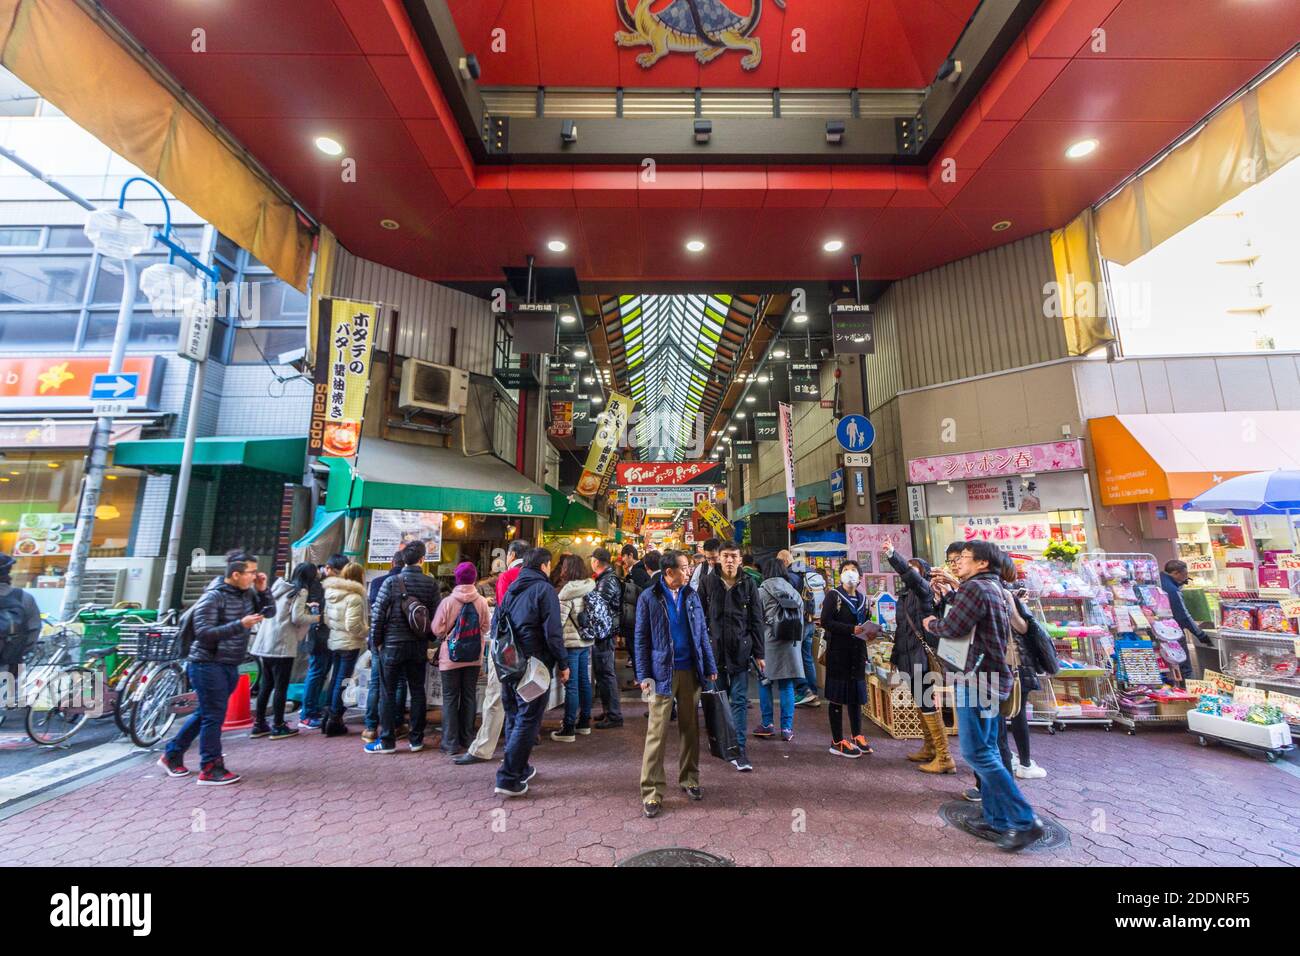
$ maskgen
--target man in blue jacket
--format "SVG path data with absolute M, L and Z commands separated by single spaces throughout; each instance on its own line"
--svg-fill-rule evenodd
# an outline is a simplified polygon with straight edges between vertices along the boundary
M 1189 576 L 1187 563 L 1175 559 L 1167 562 L 1161 575 L 1161 586 L 1168 597 L 1173 618 L 1185 632 L 1190 632 L 1202 646 L 1212 646 L 1212 642 L 1188 611 L 1181 592 L 1182 587 L 1187 583 Z M 1180 671 L 1184 681 L 1194 675 L 1189 653 L 1186 658 L 1180 665 Z M 1185 634 L 1182 645 L 1184 652 L 1188 651 Z
M 689 584 L 691 571 L 689 558 L 684 552 L 664 551 L 661 561 L 662 572 L 638 600 L 634 646 L 635 675 L 644 693 L 655 692 L 650 706 L 641 777 L 641 792 L 645 816 L 652 818 L 660 814 L 666 787 L 664 755 L 673 702 L 678 703 L 679 759 L 679 783 L 691 800 L 702 800 L 699 776 L 698 703 L 702 685 L 717 681 L 717 668 L 700 597 Z
M 497 612 L 507 614 L 514 628 L 517 646 L 524 658 L 536 658 L 551 671 L 568 658 L 563 639 L 563 620 L 556 590 L 549 580 L 552 557 L 550 550 L 538 547 L 528 552 L 519 575 L 507 591 Z M 537 773 L 528 761 L 536 741 L 549 695 L 545 692 L 529 702 L 518 695 L 518 681 L 501 677 L 502 702 L 505 712 L 505 754 L 496 776 L 495 793 L 506 797 L 520 797 L 528 792 L 528 783 Z M 569 680 L 569 670 L 564 666 L 559 672 L 559 678 L 563 683 Z

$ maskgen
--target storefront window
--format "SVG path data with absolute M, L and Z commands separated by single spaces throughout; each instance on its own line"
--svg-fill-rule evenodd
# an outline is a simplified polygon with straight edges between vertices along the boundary
M 1262 515 L 1239 517 L 1209 513 L 1180 511 L 1177 515 L 1178 557 L 1188 563 L 1191 584 L 1202 587 L 1237 590 L 1253 590 L 1257 588 L 1288 588 L 1297 575 L 1277 567 L 1277 555 L 1293 553 L 1300 538 L 1300 516 Z M 1288 531 L 1288 519 L 1294 527 Z

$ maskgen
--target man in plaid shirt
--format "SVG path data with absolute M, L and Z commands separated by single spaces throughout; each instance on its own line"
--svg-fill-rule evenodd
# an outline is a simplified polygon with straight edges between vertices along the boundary
M 1006 646 L 1011 637 L 1008 610 L 998 572 L 1002 557 L 998 547 L 982 540 L 967 543 L 957 560 L 957 575 L 963 581 L 943 619 L 928 616 L 922 624 L 932 637 L 940 639 L 962 639 L 973 633 L 967 664 L 969 670 L 956 687 L 956 705 L 959 735 L 963 756 L 981 781 L 983 817 L 972 825 L 983 837 L 995 841 L 1001 849 L 1014 853 L 1041 839 L 1045 830 L 1002 761 L 998 746 L 1000 713 L 996 702 L 1008 697 L 1014 677 L 1006 660 Z M 981 684 L 989 689 L 988 695 L 979 694 L 976 688 Z M 991 704 L 982 708 L 981 696 Z

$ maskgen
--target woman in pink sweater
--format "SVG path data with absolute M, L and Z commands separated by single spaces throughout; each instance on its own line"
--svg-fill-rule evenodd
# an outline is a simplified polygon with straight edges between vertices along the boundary
M 455 586 L 451 594 L 440 602 L 433 621 L 433 633 L 440 640 L 439 667 L 442 691 L 442 751 L 450 755 L 463 753 L 473 740 L 477 685 L 483 653 L 489 634 L 490 612 L 488 604 L 475 587 L 478 571 L 473 563 L 463 562 L 455 569 Z

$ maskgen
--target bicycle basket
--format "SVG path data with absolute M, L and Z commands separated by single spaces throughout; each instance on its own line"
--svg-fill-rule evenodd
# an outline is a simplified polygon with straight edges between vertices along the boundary
M 172 627 L 152 628 L 141 632 L 136 656 L 138 660 L 149 662 L 161 662 L 178 660 L 183 656 L 180 635 L 180 627 Z

